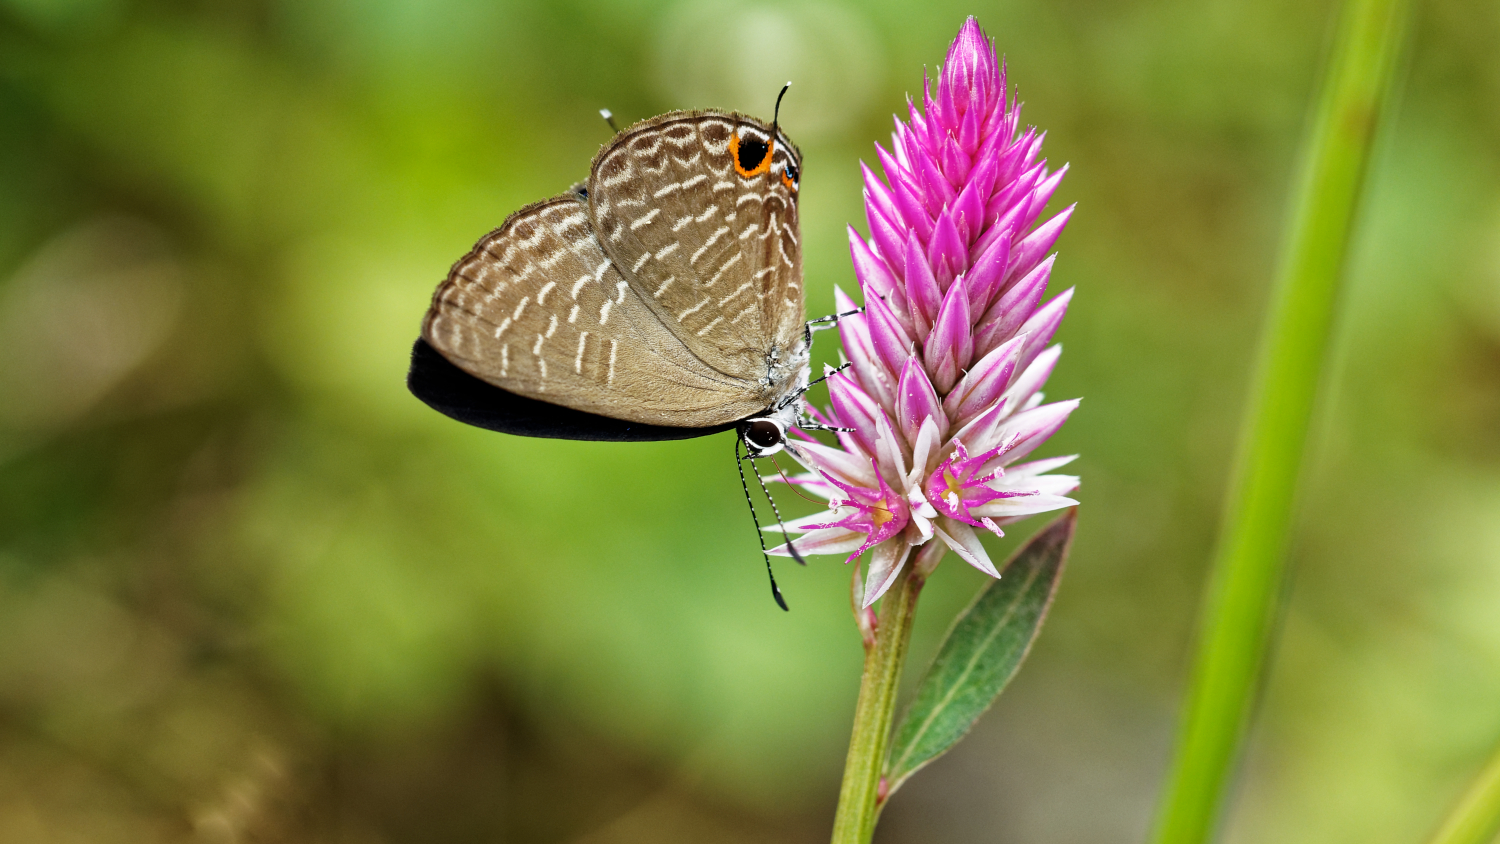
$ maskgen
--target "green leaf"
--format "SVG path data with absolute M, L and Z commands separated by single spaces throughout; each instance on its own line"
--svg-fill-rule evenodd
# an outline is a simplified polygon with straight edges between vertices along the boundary
M 917 690 L 914 701 L 897 726 L 886 774 L 889 794 L 894 792 L 909 776 L 956 744 L 995 700 L 1019 668 L 1036 637 L 1057 588 L 1076 524 L 1076 510 L 1072 510 L 1040 531 L 1010 559 L 1003 570 L 1001 579 L 989 583 L 956 619 Z

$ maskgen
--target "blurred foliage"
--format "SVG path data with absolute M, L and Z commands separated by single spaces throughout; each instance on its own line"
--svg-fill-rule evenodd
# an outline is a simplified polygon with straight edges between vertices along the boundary
M 1087 399 L 1049 453 L 1082 452 L 1083 511 L 1069 576 L 1029 666 L 969 740 L 906 787 L 884 818 L 881 841 L 1138 841 L 1143 835 L 1166 756 L 1196 604 L 1299 138 L 1331 18 L 1327 3 L 833 3 L 479 2 L 0 0 L 0 841 L 813 841 L 826 837 L 859 672 L 860 642 L 847 610 L 848 571 L 832 557 L 780 569 L 790 615 L 771 604 L 725 436 L 674 444 L 616 445 L 519 440 L 459 426 L 418 404 L 403 389 L 404 362 L 428 297 L 450 263 L 513 209 L 577 181 L 606 135 L 598 107 L 629 120 L 684 106 L 767 111 L 781 81 L 796 80 L 782 118 L 805 152 L 803 209 L 811 314 L 829 312 L 834 284 L 852 286 L 843 225 L 861 220 L 858 166 L 969 12 L 996 37 L 1052 161 L 1073 164 L 1057 201 L 1081 206 L 1061 245 L 1057 284 L 1079 286 L 1052 395 Z M 1500 732 L 1500 147 L 1500 9 L 1475 0 L 1422 3 L 1397 114 L 1377 162 L 1288 590 L 1289 607 L 1229 842 L 1415 842 L 1436 823 Z M 913 647 L 916 666 L 983 578 L 951 559 L 928 586 Z

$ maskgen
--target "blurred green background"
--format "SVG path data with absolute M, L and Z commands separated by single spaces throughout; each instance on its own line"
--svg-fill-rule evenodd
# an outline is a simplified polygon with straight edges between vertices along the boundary
M 826 840 L 861 663 L 845 568 L 832 556 L 778 570 L 792 613 L 772 604 L 725 435 L 681 443 L 616 445 L 523 440 L 466 428 L 425 408 L 403 390 L 405 359 L 432 290 L 455 258 L 514 209 L 578 181 L 608 132 L 595 111 L 607 106 L 626 122 L 678 107 L 734 107 L 765 115 L 781 82 L 793 79 L 782 122 L 805 152 L 802 206 L 811 315 L 829 312 L 834 284 L 852 288 L 843 225 L 862 222 L 858 166 L 970 12 L 996 37 L 1052 163 L 1073 165 L 1055 203 L 1079 202 L 1053 284 L 1079 287 L 1050 395 L 1086 401 L 1046 454 L 1082 452 L 1081 535 L 1054 614 L 1020 678 L 964 745 L 914 779 L 887 811 L 877 842 L 1138 842 L 1144 836 L 1169 748 L 1194 615 L 1301 131 L 1331 26 L 1332 4 L 1288 2 L 627 2 L 0 0 L 0 842 L 726 842 Z M 1500 736 L 1500 6 L 1476 0 L 1420 3 L 1393 120 L 1380 145 L 1305 495 L 1285 621 L 1227 834 L 1228 842 L 1418 842 Z M 913 650 L 917 667 L 983 578 L 950 556 L 927 589 Z

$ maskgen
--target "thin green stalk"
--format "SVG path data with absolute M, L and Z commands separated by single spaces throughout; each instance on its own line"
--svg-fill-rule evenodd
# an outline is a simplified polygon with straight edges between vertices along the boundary
M 1489 844 L 1500 831 L 1500 747 L 1497 750 L 1466 793 L 1431 839 L 1428 844 Z
M 1275 614 L 1299 471 L 1330 337 L 1348 245 L 1378 123 L 1390 89 L 1406 16 L 1405 0 L 1345 0 L 1319 104 L 1305 145 L 1294 205 L 1241 434 L 1233 482 L 1201 616 L 1196 655 L 1172 765 L 1153 837 L 1156 844 L 1199 844 L 1212 836 L 1227 781 L 1234 769 Z
M 891 732 L 898 683 L 909 644 L 917 599 L 922 585 L 921 578 L 911 575 L 915 563 L 909 561 L 882 600 L 874 644 L 867 649 L 852 733 L 832 836 L 832 844 L 866 844 L 871 840 L 880 804 L 880 780 Z

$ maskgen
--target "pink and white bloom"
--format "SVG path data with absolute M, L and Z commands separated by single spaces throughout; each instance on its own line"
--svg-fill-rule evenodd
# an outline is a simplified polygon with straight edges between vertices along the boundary
M 1044 404 L 1041 389 L 1058 361 L 1061 346 L 1049 345 L 1071 300 L 1071 289 L 1042 304 L 1054 260 L 1048 254 L 1073 212 L 1072 205 L 1042 223 L 1039 218 L 1067 169 L 1049 170 L 1039 154 L 1043 136 L 1033 128 L 1019 129 L 1019 104 L 1007 94 L 1006 76 L 989 41 L 971 16 L 951 46 L 934 91 L 925 80 L 921 108 L 909 101 L 908 121 L 897 119 L 890 149 L 876 147 L 885 178 L 864 167 L 868 239 L 849 229 L 852 258 L 866 310 L 838 323 L 849 368 L 829 378 L 830 408 L 825 421 L 854 430 L 839 433 L 837 449 L 804 437 L 787 448 L 810 471 L 790 481 L 826 499 L 832 511 L 790 522 L 786 529 L 803 534 L 789 544 L 802 554 L 869 554 L 862 603 L 866 608 L 886 591 L 910 558 L 925 577 L 949 549 L 990 576 L 1000 576 L 980 542 L 976 528 L 1002 535 L 1002 526 L 1034 514 L 1073 506 L 1078 477 L 1050 473 L 1074 458 L 1066 457 L 1019 463 L 1058 430 L 1079 401 Z M 857 307 L 842 291 L 837 291 L 840 312 Z M 771 553 L 790 555 L 785 543 Z

